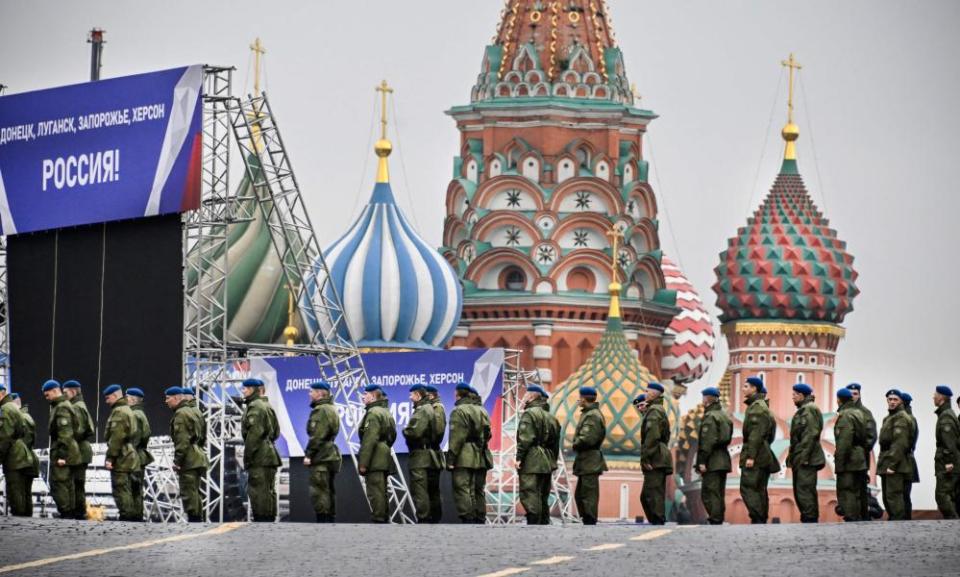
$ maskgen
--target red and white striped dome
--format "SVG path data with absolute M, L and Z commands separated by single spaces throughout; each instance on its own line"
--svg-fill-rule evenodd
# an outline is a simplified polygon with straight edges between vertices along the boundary
M 676 305 L 682 310 L 674 317 L 665 334 L 674 336 L 674 343 L 662 359 L 662 377 L 672 379 L 675 383 L 688 384 L 698 379 L 704 375 L 712 362 L 715 339 L 712 319 L 704 307 L 700 297 L 694 288 L 678 267 L 664 254 L 661 264 L 667 290 L 674 290 L 677 294 Z

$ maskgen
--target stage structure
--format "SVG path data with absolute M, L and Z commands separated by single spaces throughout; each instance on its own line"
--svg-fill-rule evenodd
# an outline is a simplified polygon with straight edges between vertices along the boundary
M 240 437 L 239 386 L 250 358 L 290 354 L 315 356 L 326 380 L 334 387 L 334 401 L 363 412 L 358 393 L 367 381 L 363 361 L 345 326 L 342 303 L 334 285 L 328 285 L 329 274 L 276 122 L 265 93 L 240 98 L 232 95 L 232 68 L 206 66 L 204 80 L 203 165 L 200 209 L 184 215 L 184 278 L 197 278 L 193 285 L 184 287 L 184 382 L 197 388 L 208 424 L 208 453 L 212 459 L 205 490 L 207 518 L 212 521 L 224 520 L 227 455 Z M 303 345 L 267 345 L 232 341 L 227 331 L 227 226 L 253 219 L 252 210 L 259 210 L 268 227 L 273 245 L 282 263 L 285 283 L 305 319 L 315 320 Z M 415 523 L 413 504 L 398 462 L 397 475 L 389 478 L 388 488 L 392 523 Z M 241 198 L 231 192 L 229 185 L 231 135 L 236 139 L 247 176 L 253 185 L 254 198 Z M 342 422 L 341 432 L 349 442 L 359 423 Z M 357 444 L 350 443 L 350 454 L 356 466 Z
M 489 475 L 486 488 L 487 516 L 488 523 L 497 525 L 520 524 L 526 519 L 518 514 L 519 494 L 519 481 L 516 464 L 516 436 L 522 409 L 522 396 L 528 386 L 535 385 L 542 386 L 538 370 L 526 370 L 519 365 L 523 351 L 506 348 L 504 363 L 501 436 L 500 449 L 493 452 L 494 466 Z M 580 523 L 580 518 L 573 508 L 572 493 L 567 473 L 563 451 L 560 451 L 558 467 L 553 476 L 551 491 L 551 517 L 559 519 L 561 523 Z

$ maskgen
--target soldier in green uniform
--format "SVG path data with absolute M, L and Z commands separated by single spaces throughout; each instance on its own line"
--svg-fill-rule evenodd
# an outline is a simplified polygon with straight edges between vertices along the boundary
M 307 425 L 307 433 L 309 440 L 304 452 L 304 465 L 310 468 L 310 494 L 318 523 L 335 523 L 336 507 L 335 478 L 341 467 L 341 455 L 335 441 L 340 429 L 339 416 L 332 402 L 330 384 L 321 381 L 310 384 L 311 413 Z
M 812 387 L 805 383 L 797 383 L 792 387 L 793 401 L 797 409 L 791 421 L 790 430 L 790 447 L 787 459 L 787 466 L 791 469 L 795 501 L 799 510 L 802 523 L 817 523 L 819 519 L 819 504 L 817 488 L 817 474 L 826 464 L 825 456 L 821 445 L 821 437 L 823 422 L 822 414 L 814 400 Z
M 579 387 L 579 405 L 581 413 L 574 435 L 572 447 L 576 454 L 573 471 L 577 478 L 577 485 L 575 491 L 575 503 L 584 525 L 595 525 L 598 519 L 599 497 L 599 476 L 608 469 L 601 448 L 606 436 L 606 424 L 597 401 L 597 390 L 592 387 Z
M 766 390 L 762 379 L 758 377 L 748 377 L 742 387 L 742 391 L 747 407 L 744 418 L 743 429 L 743 447 L 740 456 L 740 467 L 741 471 L 740 490 L 752 524 L 764 524 L 768 521 L 769 501 L 767 489 L 770 475 L 780 470 L 779 462 L 771 448 L 776 432 L 776 423 L 765 399 Z
M 96 428 L 92 418 L 83 398 L 81 384 L 75 380 L 69 380 L 63 383 L 62 390 L 76 416 L 76 424 L 75 433 L 79 450 L 81 455 L 81 462 L 70 468 L 74 486 L 74 497 L 76 501 L 73 509 L 77 520 L 85 520 L 87 516 L 86 499 L 86 475 L 93 458 L 92 444 L 96 439 Z
M 488 473 L 493 467 L 493 456 L 488 444 L 492 437 L 492 429 L 490 417 L 483 405 L 482 397 L 477 389 L 470 387 L 470 402 L 472 409 L 477 415 L 481 423 L 481 452 L 483 459 L 483 469 L 475 473 L 473 477 L 473 484 L 474 524 L 486 524 L 486 481 Z
M 39 460 L 34 450 L 36 434 L 36 424 L 29 412 L 29 408 L 22 403 L 19 393 L 11 393 L 10 397 L 15 405 L 20 411 L 24 425 L 23 434 L 21 438 L 25 451 L 25 455 L 29 458 L 31 465 L 20 469 L 21 473 L 27 477 L 22 488 L 22 502 L 26 505 L 22 511 L 24 516 L 32 516 L 33 511 L 32 494 L 33 479 L 37 478 L 40 474 Z
M 80 514 L 75 511 L 77 504 L 74 479 L 72 469 L 82 464 L 82 457 L 76 438 L 76 418 L 75 413 L 57 381 L 49 379 L 42 387 L 43 394 L 50 405 L 49 429 L 51 442 L 49 482 L 51 495 L 55 501 L 60 518 L 78 519 Z
M 441 464 L 441 469 L 428 469 L 428 490 L 431 500 L 429 523 L 437 524 L 442 520 L 442 504 L 440 479 L 442 471 L 446 469 L 446 464 L 442 444 L 446 431 L 447 424 L 445 408 L 440 399 L 437 387 L 428 384 L 424 387 L 434 413 L 433 427 L 434 431 L 433 439 L 434 443 L 432 448 Z
M 649 523 L 653 525 L 662 525 L 666 522 L 665 505 L 666 477 L 673 471 L 672 457 L 669 450 L 670 428 L 664 405 L 664 388 L 660 383 L 650 382 L 647 386 L 646 400 L 647 406 L 641 425 L 641 445 L 640 458 L 644 479 L 640 498 L 643 509 Z
M 906 520 L 912 520 L 912 485 L 920 482 L 918 465 L 916 459 L 915 454 L 919 436 L 919 425 L 917 420 L 912 411 L 912 397 L 907 391 L 901 391 L 904 409 L 908 416 L 912 426 L 911 439 L 911 445 L 909 457 L 912 471 L 910 482 L 905 485 L 904 496 Z
M 867 428 L 865 416 L 856 406 L 851 389 L 844 388 L 837 390 L 838 414 L 834 426 L 835 449 L 834 460 L 834 468 L 836 475 L 836 488 L 839 507 L 845 522 L 855 522 L 865 520 L 862 516 L 863 506 L 861 502 L 863 481 L 863 477 L 867 475 L 868 468 L 867 447 Z
M 474 479 L 479 475 L 485 475 L 485 458 L 483 452 L 483 424 L 481 415 L 475 411 L 468 384 L 461 382 L 455 388 L 456 401 L 449 420 L 449 440 L 446 461 L 447 466 L 452 472 L 452 481 L 455 505 L 461 523 L 475 523 L 476 508 L 474 502 Z
M 357 458 L 359 474 L 365 477 L 366 494 L 371 510 L 371 518 L 374 523 L 388 523 L 390 518 L 387 488 L 387 478 L 396 471 L 392 451 L 392 447 L 396 439 L 396 423 L 388 407 L 388 400 L 380 385 L 370 384 L 365 387 L 362 399 L 365 405 L 365 413 L 359 427 L 360 449 Z
M 248 496 L 254 522 L 276 522 L 277 512 L 276 474 L 281 462 L 275 444 L 280 434 L 279 426 L 275 413 L 264 394 L 264 384 L 261 379 L 252 378 L 244 380 L 241 387 L 245 405 L 241 430 L 244 446 L 244 465 L 248 478 Z
M 731 460 L 728 449 L 732 438 L 733 426 L 730 418 L 719 403 L 720 391 L 715 387 L 708 387 L 702 391 L 704 411 L 698 432 L 698 447 L 695 465 L 701 477 L 701 499 L 708 516 L 708 522 L 712 525 L 722 525 L 725 517 L 725 498 L 726 478 L 731 469 Z
M 409 397 L 415 409 L 403 431 L 408 449 L 409 487 L 414 504 L 418 523 L 429 523 L 431 519 L 431 505 L 432 497 L 428 480 L 430 471 L 438 469 L 443 465 L 433 449 L 435 432 L 435 412 L 423 384 L 415 384 L 409 388 Z
M 903 406 L 901 392 L 895 388 L 886 392 L 888 415 L 884 418 L 879 437 L 880 452 L 877 463 L 877 471 L 881 478 L 884 506 L 887 511 L 889 520 L 906 520 L 905 487 L 912 481 L 912 468 L 909 458 L 912 436 L 912 423 Z
M 517 431 L 516 463 L 519 476 L 520 500 L 525 511 L 528 525 L 550 525 L 549 501 L 553 471 L 557 468 L 557 459 L 559 452 L 560 428 L 559 421 L 549 413 L 548 395 L 540 386 L 532 385 L 527 387 L 523 400 L 524 405 Z
M 134 493 L 137 487 L 135 479 L 141 472 L 140 460 L 137 448 L 140 438 L 139 426 L 120 385 L 113 384 L 103 390 L 104 402 L 112 408 L 108 419 L 105 437 L 107 448 L 105 459 L 105 467 L 110 471 L 112 492 L 121 521 L 143 521 L 142 497 L 138 499 Z
M 205 440 L 203 436 L 204 429 L 202 418 L 191 408 L 180 387 L 169 387 L 164 391 L 166 405 L 175 413 L 170 422 L 170 435 L 174 445 L 174 454 L 173 467 L 177 474 L 181 501 L 189 522 L 203 522 L 203 507 L 200 489 L 200 483 L 209 463 L 204 450 Z
M 29 488 L 32 483 L 33 460 L 31 451 L 23 440 L 28 436 L 27 424 L 14 400 L 8 393 L 5 385 L 0 384 L 0 463 L 3 467 L 7 500 L 12 516 L 32 516 L 32 509 Z
M 936 450 L 934 458 L 936 481 L 935 497 L 938 508 L 944 519 L 957 519 L 958 513 L 956 506 L 958 475 L 960 475 L 960 424 L 951 407 L 952 390 L 943 384 L 936 387 L 933 399 L 936 410 L 937 420 L 935 432 L 936 440 Z
M 126 399 L 137 421 L 139 437 L 135 445 L 140 461 L 140 470 L 133 478 L 133 492 L 136 510 L 143 511 L 143 492 L 147 466 L 155 460 L 148 449 L 149 442 L 152 432 L 148 418 L 143 408 L 144 392 L 139 388 L 133 387 L 126 390 Z
M 862 403 L 861 396 L 861 392 L 862 386 L 858 383 L 850 383 L 846 388 L 852 391 L 853 399 L 853 406 L 861 413 L 864 418 L 866 436 L 865 441 L 867 448 L 868 469 L 861 479 L 862 483 L 860 487 L 861 496 L 860 501 L 862 508 L 860 516 L 862 520 L 870 520 L 871 518 L 869 511 L 870 493 L 869 488 L 869 473 L 870 463 L 873 457 L 873 450 L 876 444 L 878 437 L 878 433 L 876 421 L 871 411 Z

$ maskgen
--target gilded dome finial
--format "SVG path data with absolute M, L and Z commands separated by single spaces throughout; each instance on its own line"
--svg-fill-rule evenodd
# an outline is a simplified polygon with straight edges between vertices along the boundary
M 781 61 L 782 66 L 788 67 L 789 73 L 788 106 L 788 119 L 787 123 L 782 130 L 782 136 L 786 143 L 785 147 L 784 158 L 785 161 L 796 161 L 796 153 L 795 142 L 799 136 L 799 128 L 794 122 L 793 116 L 794 86 L 794 71 L 803 68 L 795 59 L 793 53 L 790 53 L 788 60 Z
M 611 296 L 608 318 L 620 318 L 619 295 L 622 287 L 619 281 L 619 268 L 618 264 L 619 242 L 623 237 L 622 231 L 614 224 L 606 234 L 611 240 L 612 251 L 611 254 L 611 282 L 608 288 Z
M 381 138 L 375 143 L 375 152 L 379 159 L 378 165 L 377 178 L 377 183 L 385 183 L 389 182 L 389 174 L 387 158 L 392 152 L 392 144 L 387 138 L 387 95 L 394 91 L 388 84 L 386 80 L 383 80 L 380 85 L 376 87 L 376 91 L 381 93 Z

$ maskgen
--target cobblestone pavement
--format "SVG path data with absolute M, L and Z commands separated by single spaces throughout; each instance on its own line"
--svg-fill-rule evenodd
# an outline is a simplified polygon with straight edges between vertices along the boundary
M 188 576 L 241 575 L 245 577 L 322 575 L 329 576 L 504 577 L 521 574 L 525 577 L 584 575 L 724 576 L 858 575 L 923 577 L 960 574 L 960 521 L 935 521 L 889 523 L 696 527 L 625 525 L 526 527 L 435 526 L 313 525 L 306 524 L 182 525 L 136 524 L 0 518 L 0 575 L 33 576 Z M 24 568 L 17 565 L 62 556 L 74 557 Z

